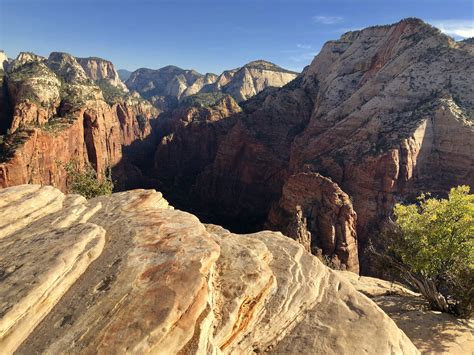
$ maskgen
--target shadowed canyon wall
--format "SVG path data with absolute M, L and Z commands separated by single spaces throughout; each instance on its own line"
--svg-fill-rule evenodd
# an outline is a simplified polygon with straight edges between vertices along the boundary
M 187 128 L 175 136 L 173 131 L 160 145 L 155 156 L 156 177 L 161 175 L 165 161 L 181 161 L 184 147 L 190 145 L 197 148 L 195 152 L 206 152 L 202 160 L 196 155 L 193 159 L 200 161 L 201 171 L 194 170 L 190 181 L 183 185 L 179 183 L 180 167 L 173 167 L 165 173 L 170 177 L 176 176 L 173 187 L 181 188 L 202 214 L 209 212 L 213 221 L 226 222 L 232 229 L 247 231 L 266 227 L 285 231 L 317 253 L 324 250 L 330 258 L 350 268 L 357 256 L 343 256 L 359 248 L 359 258 L 365 259 L 363 252 L 370 237 L 377 243 L 377 233 L 391 214 L 393 205 L 398 201 L 409 201 L 424 191 L 443 196 L 451 187 L 461 184 L 474 185 L 474 139 L 472 83 L 474 79 L 474 65 L 473 44 L 468 41 L 456 42 L 436 29 L 416 19 L 407 19 L 393 25 L 373 27 L 345 34 L 339 40 L 326 43 L 320 53 L 297 79 L 278 90 L 267 90 L 241 104 L 243 112 L 214 120 L 187 123 Z M 330 207 L 323 202 L 332 200 L 335 204 Z M 208 139 L 209 130 L 213 132 L 212 139 Z

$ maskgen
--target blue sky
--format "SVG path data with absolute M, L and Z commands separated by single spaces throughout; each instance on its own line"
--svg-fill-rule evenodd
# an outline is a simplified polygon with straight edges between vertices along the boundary
M 142 67 L 157 68 L 170 64 L 205 72 L 219 73 L 223 70 L 237 67 L 256 59 L 265 59 L 289 69 L 300 70 L 309 63 L 327 40 L 336 39 L 344 32 L 372 25 L 392 23 L 406 17 L 418 17 L 439 27 L 449 34 L 458 38 L 474 36 L 474 0 L 330 0 L 325 1 L 307 0 L 128 0 L 121 1 L 102 0 L 0 0 L 0 48 L 13 58 L 20 51 L 30 51 L 46 56 L 52 51 L 63 51 L 78 56 L 96 56 L 112 60 L 117 67 L 132 70 Z

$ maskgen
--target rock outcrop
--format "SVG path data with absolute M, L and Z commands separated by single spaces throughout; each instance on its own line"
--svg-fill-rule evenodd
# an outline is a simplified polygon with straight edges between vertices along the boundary
M 266 226 L 272 229 L 281 231 L 285 235 L 296 240 L 304 246 L 307 251 L 317 255 L 330 257 L 328 262 L 338 269 L 342 268 L 359 273 L 359 264 L 357 247 L 356 224 L 357 218 L 348 195 L 343 192 L 335 182 L 316 173 L 300 173 L 289 177 L 284 184 L 281 199 L 271 208 Z
M 121 80 L 118 73 L 115 68 L 112 62 L 100 58 L 94 57 L 90 57 L 86 58 L 77 58 L 77 60 L 82 67 L 90 79 L 98 83 L 104 82 L 108 83 L 108 84 L 126 92 L 128 91 L 127 87 Z
M 158 115 L 157 110 L 148 102 L 135 93 L 130 94 L 120 90 L 112 101 L 103 87 L 96 85 L 73 56 L 63 53 L 52 53 L 47 59 L 30 53 L 21 53 L 18 58 L 10 63 L 4 77 L 5 91 L 1 98 L 3 106 L 0 119 L 3 136 L 0 141 L 0 186 L 4 187 L 27 183 L 51 184 L 65 190 L 67 183 L 64 163 L 74 162 L 81 167 L 90 164 L 101 174 L 109 167 L 114 167 L 123 157 L 123 146 L 131 145 L 135 140 L 143 140 L 151 134 L 150 120 Z
M 295 78 L 297 73 L 286 70 L 272 63 L 261 60 L 248 63 L 240 68 L 226 71 L 218 76 L 211 73 L 201 74 L 193 70 L 186 70 L 173 66 L 169 66 L 156 70 L 142 68 L 132 73 L 126 82 L 127 87 L 138 92 L 144 97 L 150 100 L 159 109 L 165 111 L 175 108 L 180 100 L 186 97 L 201 93 L 222 93 L 230 95 L 239 102 L 243 101 L 255 95 L 269 87 L 281 87 Z
M 364 250 L 370 235 L 375 237 L 379 228 L 390 215 L 396 201 L 409 201 L 422 192 L 431 192 L 438 195 L 446 194 L 453 185 L 466 184 L 474 188 L 474 98 L 471 87 L 474 80 L 474 53 L 472 41 L 456 42 L 435 28 L 416 19 L 406 19 L 392 25 L 377 26 L 344 34 L 340 39 L 326 43 L 319 54 L 298 78 L 280 89 L 267 90 L 242 104 L 244 114 L 228 122 L 227 129 L 214 140 L 220 142 L 214 148 L 214 160 L 201 171 L 191 185 L 198 204 L 218 213 L 217 221 L 230 221 L 230 227 L 249 224 L 247 230 L 257 230 L 267 221 L 270 210 L 282 197 L 284 187 L 290 177 L 302 173 L 317 173 L 329 178 L 351 197 L 353 208 L 357 215 L 357 234 L 359 249 Z M 294 205 L 305 205 L 306 195 L 293 197 Z
M 358 230 L 360 235 L 365 236 L 384 219 L 388 217 L 396 201 L 411 199 L 421 192 L 446 193 L 453 186 L 464 184 L 474 186 L 474 128 L 473 119 L 474 97 L 470 88 L 474 78 L 474 55 L 468 45 L 454 41 L 436 29 L 416 19 L 409 19 L 390 26 L 376 27 L 346 34 L 338 41 L 327 43 L 305 73 L 302 85 L 314 86 L 317 82 L 318 90 L 314 100 L 318 103 L 305 130 L 293 141 L 290 168 L 297 171 L 304 166 L 332 178 L 352 197 L 358 217 Z
M 124 353 L 244 353 L 268 351 L 276 354 L 301 353 L 347 354 L 363 351 L 369 354 L 391 353 L 416 354 L 417 350 L 405 335 L 385 313 L 366 297 L 356 291 L 350 283 L 305 251 L 302 246 L 275 232 L 263 232 L 247 235 L 235 235 L 218 226 L 203 226 L 195 216 L 171 208 L 160 193 L 150 190 L 137 190 L 87 200 L 77 195 L 66 196 L 54 188 L 27 185 L 0 190 L 0 269 L 2 280 L 0 287 L 0 345 L 4 353 Z

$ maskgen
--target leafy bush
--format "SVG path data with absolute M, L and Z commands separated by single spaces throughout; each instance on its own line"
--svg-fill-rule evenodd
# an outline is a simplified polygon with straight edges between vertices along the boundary
M 111 175 L 111 169 L 107 167 L 107 172 L 99 177 L 94 169 L 91 165 L 87 165 L 84 169 L 80 169 L 77 164 L 70 162 L 63 164 L 66 171 L 68 180 L 68 184 L 71 193 L 79 194 L 88 199 L 103 195 L 109 195 L 112 193 L 114 186 Z
M 423 194 L 419 197 L 417 204 L 405 205 L 397 204 L 394 209 L 395 227 L 390 236 L 389 257 L 391 262 L 398 270 L 403 278 L 426 298 L 434 310 L 469 316 L 473 313 L 474 287 L 474 195 L 469 193 L 469 186 L 460 186 L 451 190 L 447 199 L 430 198 Z

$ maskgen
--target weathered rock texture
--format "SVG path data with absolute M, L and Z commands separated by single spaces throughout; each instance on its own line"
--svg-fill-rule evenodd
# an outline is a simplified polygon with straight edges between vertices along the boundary
M 339 40 L 326 43 L 320 53 L 298 78 L 281 89 L 268 90 L 241 104 L 244 114 L 227 121 L 226 129 L 215 138 L 206 155 L 215 157 L 197 176 L 190 191 L 195 193 L 199 206 L 215 211 L 217 220 L 232 220 L 232 226 L 250 224 L 247 229 L 254 230 L 266 222 L 269 227 L 272 221 L 267 219 L 271 207 L 284 198 L 284 187 L 290 177 L 302 173 L 318 173 L 329 178 L 351 197 L 353 208 L 357 214 L 357 231 L 360 249 L 364 249 L 370 235 L 376 236 L 376 231 L 391 213 L 394 202 L 411 200 L 421 192 L 446 193 L 453 185 L 466 184 L 474 188 L 474 98 L 472 87 L 474 80 L 474 51 L 472 41 L 456 42 L 436 29 L 416 19 L 407 19 L 392 25 L 378 26 L 344 34 Z M 293 204 L 311 208 L 305 193 L 292 197 Z M 197 142 L 199 133 L 197 128 L 188 130 Z M 324 235 L 325 231 L 313 230 L 313 235 Z M 308 218 L 303 211 L 302 218 Z
M 96 82 L 105 81 L 111 85 L 120 89 L 124 91 L 128 91 L 128 90 L 124 83 L 120 79 L 119 75 L 114 66 L 110 61 L 95 57 L 91 57 L 87 58 L 77 58 L 78 63 L 82 66 L 88 77 Z
M 356 222 L 357 218 L 348 195 L 343 192 L 338 186 L 329 179 L 315 173 L 300 173 L 289 177 L 283 187 L 282 197 L 271 209 L 268 218 L 268 225 L 279 230 L 287 236 L 296 240 L 302 244 L 306 250 L 316 255 L 327 256 L 335 267 L 342 268 L 358 273 L 359 269 L 359 263 L 357 249 Z
M 0 190 L 0 268 L 2 280 L 0 287 L 0 344 L 4 353 L 15 351 L 19 354 L 44 353 L 195 353 L 200 354 L 268 352 L 279 354 L 298 353 L 351 354 L 362 351 L 369 354 L 416 354 L 417 350 L 405 335 L 386 314 L 371 301 L 353 288 L 350 283 L 305 251 L 302 246 L 275 232 L 262 232 L 249 235 L 236 235 L 216 226 L 204 226 L 193 215 L 172 209 L 157 191 L 136 190 L 88 200 L 74 195 L 66 196 L 54 188 L 29 185 Z
M 67 182 L 63 163 L 74 162 L 82 167 L 90 163 L 101 175 L 107 167 L 112 167 L 123 158 L 122 147 L 130 145 L 137 140 L 143 140 L 151 134 L 150 119 L 156 117 L 158 112 L 150 103 L 140 98 L 137 93 L 129 94 L 124 91 L 118 91 L 119 95 L 112 101 L 104 99 L 105 94 L 101 86 L 96 85 L 94 80 L 112 80 L 111 76 L 100 78 L 98 73 L 91 69 L 97 61 L 83 60 L 83 65 L 90 64 L 88 74 L 73 56 L 63 53 L 51 53 L 48 59 L 29 53 L 22 53 L 8 67 L 4 79 L 6 93 L 0 98 L 4 108 L 0 112 L 0 127 L 9 129 L 0 142 L 0 187 L 29 183 L 51 184 L 65 190 Z M 115 71 L 114 67 L 107 66 L 108 70 Z M 96 68 L 99 72 L 103 69 Z
M 127 87 L 138 92 L 144 97 L 148 99 L 158 108 L 162 110 L 168 110 L 174 108 L 182 98 L 200 93 L 222 93 L 230 95 L 239 102 L 246 100 L 269 87 L 281 87 L 295 78 L 297 73 L 286 70 L 272 63 L 261 60 L 248 63 L 241 68 L 225 71 L 220 76 L 210 73 L 204 75 L 192 70 L 186 70 L 173 66 L 168 66 L 157 70 L 147 69 L 140 69 L 132 73 L 126 82 Z

